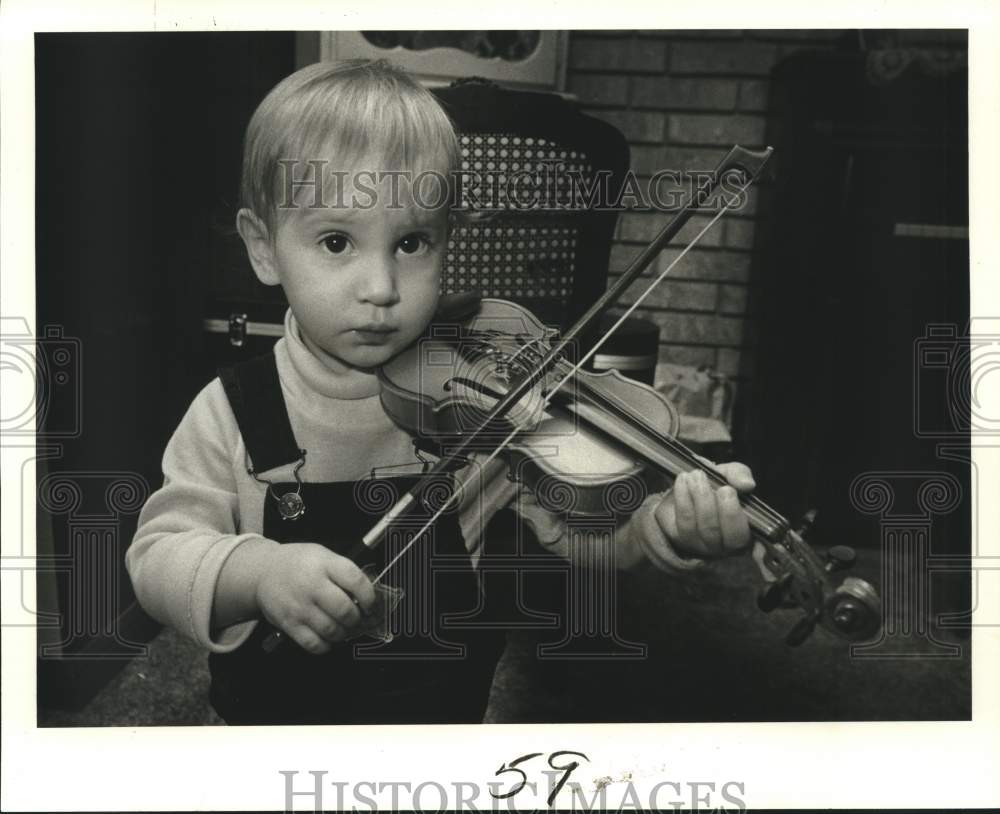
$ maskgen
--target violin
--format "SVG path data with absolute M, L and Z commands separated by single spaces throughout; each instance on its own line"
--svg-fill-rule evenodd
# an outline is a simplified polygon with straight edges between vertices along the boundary
M 580 342 L 696 211 L 701 211 L 720 189 L 741 194 L 755 181 L 773 150 L 751 151 L 735 145 L 715 170 L 712 182 L 697 189 L 692 199 L 634 260 L 620 277 L 565 333 L 546 326 L 517 304 L 468 294 L 447 296 L 426 335 L 378 370 L 383 408 L 401 426 L 441 456 L 426 475 L 385 514 L 348 555 L 357 564 L 369 558 L 392 526 L 423 500 L 423 489 L 438 476 L 465 467 L 473 453 L 487 454 L 484 464 L 502 455 L 512 476 L 534 491 L 543 506 L 559 512 L 571 506 L 580 513 L 629 512 L 642 503 L 650 473 L 670 481 L 681 472 L 702 469 L 715 489 L 728 483 L 718 471 L 677 440 L 678 418 L 670 402 L 653 388 L 612 371 L 596 374 L 582 368 L 627 316 L 738 198 L 734 194 L 605 335 L 582 354 Z M 881 626 L 879 597 L 869 582 L 850 575 L 835 584 L 834 573 L 850 568 L 856 558 L 848 546 L 833 546 L 823 560 L 805 541 L 802 532 L 757 496 L 739 495 L 754 539 L 764 547 L 764 564 L 774 577 L 760 592 L 757 605 L 766 613 L 780 607 L 800 607 L 804 613 L 785 638 L 792 647 L 803 643 L 818 625 L 851 641 L 871 638 Z M 458 497 L 457 491 L 444 501 L 411 541 L 411 546 Z M 265 649 L 273 649 L 282 637 L 278 630 L 265 639 Z
M 476 314 L 462 323 L 434 323 L 425 337 L 378 370 L 383 408 L 398 425 L 430 444 L 436 453 L 459 444 L 472 428 L 481 428 L 476 452 L 491 451 L 499 438 L 510 438 L 503 453 L 511 478 L 533 492 L 542 507 L 559 514 L 570 509 L 581 514 L 631 513 L 645 501 L 651 472 L 668 482 L 682 472 L 701 469 L 716 489 L 728 482 L 718 471 L 675 438 L 680 424 L 674 406 L 655 389 L 612 370 L 597 373 L 575 369 L 566 356 L 559 356 L 543 378 L 502 417 L 489 420 L 490 413 L 515 382 L 534 371 L 559 332 L 540 323 L 527 309 L 506 300 L 475 298 Z M 868 582 L 851 575 L 835 586 L 832 573 L 851 567 L 856 556 L 848 546 L 833 546 L 823 561 L 787 519 L 754 495 L 739 495 L 754 540 L 764 547 L 764 566 L 777 577 L 758 596 L 758 607 L 767 612 L 780 607 L 801 607 L 805 613 L 785 639 L 791 646 L 801 644 L 818 624 L 851 641 L 873 637 L 880 625 L 878 596 Z

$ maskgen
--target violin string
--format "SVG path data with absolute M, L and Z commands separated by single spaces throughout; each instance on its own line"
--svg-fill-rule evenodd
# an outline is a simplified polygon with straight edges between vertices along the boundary
M 639 296 L 580 360 L 574 364 L 567 375 L 550 393 L 554 393 L 570 378 L 574 376 L 586 362 L 590 360 L 618 328 L 659 284 L 700 240 L 730 208 L 731 204 L 726 202 L 715 215 L 684 248 L 678 255 Z M 744 192 L 750 185 L 749 180 L 739 191 Z
M 447 499 L 414 535 L 385 566 L 371 583 L 377 584 L 410 547 L 416 543 L 438 518 L 441 514 L 448 509 L 461 493 L 461 489 L 455 489 Z M 487 457 L 480 466 L 481 471 L 491 462 L 506 448 L 516 435 L 522 431 L 523 427 L 517 426 Z
M 385 575 L 406 552 L 409 548 L 413 546 L 433 524 L 458 498 L 461 494 L 461 488 L 456 488 L 445 501 L 431 516 L 406 544 L 388 561 L 382 571 L 372 580 L 372 584 L 378 584 Z M 510 443 L 514 438 L 518 434 L 524 429 L 524 425 L 517 425 L 508 435 L 486 458 L 480 465 L 480 471 L 484 470 Z
M 573 378 L 609 339 L 623 322 L 627 319 L 642 302 L 669 274 L 677 264 L 701 239 L 732 206 L 732 202 L 740 199 L 737 194 L 725 202 L 711 219 L 674 259 L 639 296 L 579 361 L 571 365 L 571 369 L 548 393 L 543 403 L 548 406 L 552 396 L 561 389 L 566 382 Z M 786 522 L 784 517 L 759 500 L 755 500 L 753 506 L 744 506 L 755 511 L 763 511 L 765 515 L 770 515 L 770 519 L 776 522 Z M 739 189 L 740 194 L 745 192 L 754 180 L 749 178 Z M 684 448 L 671 440 L 666 442 L 678 453 Z M 699 461 L 695 460 L 696 468 L 703 468 Z
M 701 469 L 719 486 L 729 483 L 724 476 L 699 458 L 695 453 L 679 442 L 647 425 L 634 411 L 629 405 L 613 393 L 603 393 L 587 388 L 583 388 L 575 395 L 578 399 L 583 395 L 583 400 L 587 400 L 605 410 L 617 413 L 627 424 L 645 435 L 652 436 L 653 440 L 693 469 Z M 741 496 L 741 503 L 745 511 L 763 527 L 768 520 L 775 526 L 774 531 L 787 524 L 787 519 L 754 495 Z
M 727 200 L 715 215 L 682 250 L 667 267 L 597 342 L 588 353 L 573 366 L 570 372 L 557 383 L 543 398 L 542 404 L 543 408 L 549 404 L 553 395 L 563 387 L 599 349 L 622 323 L 648 295 L 670 272 L 701 238 L 731 207 L 731 203 Z M 372 582 L 376 585 L 395 564 L 423 535 L 440 516 L 458 497 L 460 490 L 456 489 L 413 536 L 385 566 Z M 508 436 L 490 453 L 482 464 L 483 469 L 498 456 L 522 430 L 523 426 L 515 426 Z M 739 189 L 740 193 L 744 192 L 751 184 L 754 179 L 750 178 Z M 733 200 L 738 200 L 740 196 L 736 195 Z

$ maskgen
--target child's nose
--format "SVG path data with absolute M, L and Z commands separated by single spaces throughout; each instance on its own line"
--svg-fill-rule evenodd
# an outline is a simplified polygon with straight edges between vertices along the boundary
M 399 300 L 399 296 L 396 281 L 396 270 L 392 260 L 387 258 L 379 258 L 365 265 L 361 272 L 359 283 L 359 295 L 362 301 L 381 306 L 386 306 L 394 304 Z

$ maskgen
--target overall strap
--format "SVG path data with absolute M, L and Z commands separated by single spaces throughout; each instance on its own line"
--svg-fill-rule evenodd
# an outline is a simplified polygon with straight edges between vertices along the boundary
M 302 454 L 292 431 L 280 383 L 274 352 L 268 353 L 219 370 L 219 375 L 233 411 L 255 472 L 263 472 L 298 460 Z

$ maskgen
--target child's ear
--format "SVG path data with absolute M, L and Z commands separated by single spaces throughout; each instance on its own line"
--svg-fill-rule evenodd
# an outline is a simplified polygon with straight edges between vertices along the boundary
M 244 208 L 237 213 L 236 222 L 237 229 L 246 247 L 250 261 L 257 277 L 263 284 L 271 286 L 280 284 L 274 253 L 274 250 L 267 227 L 259 217 L 250 209 Z

